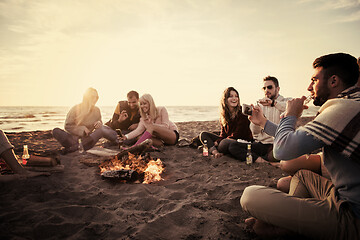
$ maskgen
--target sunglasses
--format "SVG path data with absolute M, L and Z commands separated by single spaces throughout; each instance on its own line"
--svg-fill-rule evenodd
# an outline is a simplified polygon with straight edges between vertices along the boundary
M 271 85 L 269 85 L 265 87 L 262 87 L 263 90 L 266 90 L 266 88 L 270 90 L 274 87 Z

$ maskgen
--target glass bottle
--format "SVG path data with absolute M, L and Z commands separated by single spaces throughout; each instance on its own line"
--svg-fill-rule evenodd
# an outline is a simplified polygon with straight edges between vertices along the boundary
M 251 165 L 253 162 L 253 160 L 251 152 L 251 144 L 248 144 L 247 147 L 246 163 L 247 165 Z
M 24 165 L 26 165 L 28 160 L 30 157 L 30 156 L 28 152 L 28 147 L 29 146 L 25 145 L 23 147 L 22 163 Z
M 209 155 L 208 151 L 207 140 L 204 140 L 203 149 L 203 156 L 208 156 Z
M 78 141 L 78 145 L 79 153 L 84 153 L 84 150 L 81 138 L 79 138 Z

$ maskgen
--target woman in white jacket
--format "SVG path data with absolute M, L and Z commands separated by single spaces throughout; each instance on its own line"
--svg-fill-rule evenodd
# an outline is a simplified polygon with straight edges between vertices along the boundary
M 133 131 L 123 137 L 123 140 L 135 138 L 141 135 L 141 136 L 135 145 L 140 143 L 147 139 L 153 139 L 153 146 L 161 146 L 164 144 L 171 145 L 175 145 L 179 138 L 179 134 L 177 126 L 173 122 L 169 120 L 167 109 L 164 107 L 156 107 L 156 106 L 152 97 L 150 94 L 144 94 L 139 98 L 140 106 L 140 112 L 141 118 L 138 127 Z

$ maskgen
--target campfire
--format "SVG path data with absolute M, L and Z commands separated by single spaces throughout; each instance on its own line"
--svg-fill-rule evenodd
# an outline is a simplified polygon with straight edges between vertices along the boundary
M 126 151 L 126 155 L 125 152 L 119 154 L 113 158 L 109 160 L 104 161 L 101 165 L 99 165 L 101 176 L 106 179 L 122 180 L 126 182 L 140 182 L 144 184 L 148 184 L 162 180 L 161 174 L 164 170 L 164 165 L 160 159 L 152 159 L 149 153 L 143 154 L 134 154 L 130 151 Z

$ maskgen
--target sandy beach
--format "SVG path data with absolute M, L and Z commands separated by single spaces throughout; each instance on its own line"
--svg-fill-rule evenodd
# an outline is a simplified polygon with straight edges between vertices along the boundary
M 248 216 L 240 207 L 239 200 L 245 187 L 254 184 L 273 186 L 277 179 L 285 175 L 281 170 L 267 164 L 255 163 L 249 166 L 228 156 L 217 159 L 202 156 L 201 152 L 190 147 L 166 146 L 159 152 L 152 152 L 151 156 L 161 159 L 167 167 L 162 175 L 163 180 L 152 184 L 118 183 L 102 179 L 95 163 L 102 159 L 89 153 L 81 154 L 77 152 L 65 155 L 57 154 L 60 146 L 52 136 L 50 131 L 7 133 L 8 138 L 14 146 L 16 154 L 21 154 L 23 144 L 29 144 L 30 154 L 58 157 L 64 168 L 64 172 L 53 172 L 51 176 L 1 183 L 0 239 L 257 239 L 255 235 L 245 229 L 244 221 Z M 219 131 L 218 121 L 190 122 L 177 123 L 180 131 L 180 137 L 190 140 L 202 131 Z M 300 126 L 311 118 L 301 118 Z M 92 161 L 94 164 L 84 164 Z

